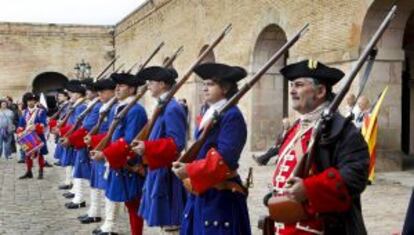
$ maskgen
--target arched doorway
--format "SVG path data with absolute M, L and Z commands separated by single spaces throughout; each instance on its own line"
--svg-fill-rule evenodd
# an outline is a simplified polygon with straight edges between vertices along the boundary
M 413 57 L 413 37 L 409 41 L 407 35 L 412 35 L 413 29 L 412 15 L 414 7 L 414 1 L 410 0 L 402 0 L 397 2 L 398 11 L 391 24 L 377 45 L 378 49 L 378 55 L 364 93 L 371 101 L 375 101 L 379 93 L 388 85 L 389 91 L 381 108 L 379 119 L 379 126 L 377 144 L 377 168 L 386 169 L 395 169 L 392 165 L 396 166 L 401 169 L 404 154 L 414 154 L 414 136 L 413 121 L 414 107 L 412 102 L 410 103 L 414 96 L 413 92 L 409 85 L 411 79 L 413 79 L 411 66 Z M 361 35 L 361 49 L 363 49 L 391 7 L 390 2 L 386 0 L 373 0 L 364 18 Z
M 56 89 L 61 88 L 63 88 L 64 84 L 68 81 L 67 77 L 59 73 L 55 72 L 45 72 L 36 76 L 32 84 L 32 92 L 37 93 L 43 93 L 45 96 L 48 107 L 48 113 L 53 113 L 57 108 L 57 106 L 55 98 L 56 93 Z
M 288 83 L 284 80 L 279 71 L 286 63 L 286 58 L 282 58 L 274 64 L 254 87 L 252 91 L 252 119 L 250 124 L 251 128 L 251 151 L 262 151 L 268 148 L 274 144 L 277 135 L 281 129 L 281 124 L 282 118 L 288 116 Z M 271 24 L 264 28 L 259 35 L 254 48 L 252 68 L 252 74 L 258 71 L 266 62 L 287 40 L 285 32 L 280 27 L 275 24 Z

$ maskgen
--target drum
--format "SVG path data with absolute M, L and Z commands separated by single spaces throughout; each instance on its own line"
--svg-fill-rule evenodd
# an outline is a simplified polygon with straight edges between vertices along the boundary
M 24 134 L 17 138 L 18 143 L 20 144 L 23 150 L 24 152 L 25 150 L 26 155 L 30 155 L 35 152 L 39 150 L 43 147 L 44 144 L 38 135 L 33 131 L 34 132 L 29 132 Z

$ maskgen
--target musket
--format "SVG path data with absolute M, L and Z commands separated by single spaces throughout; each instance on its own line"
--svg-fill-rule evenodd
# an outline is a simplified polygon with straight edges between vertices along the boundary
M 77 118 L 75 123 L 66 133 L 63 138 L 66 138 L 70 136 L 73 132 L 79 128 L 82 123 L 82 122 L 87 115 L 91 112 L 94 107 L 99 101 L 99 99 L 96 99 L 90 103 L 87 107 Z
M 116 56 L 105 68 L 96 78 L 96 80 L 100 79 L 102 75 L 104 75 L 109 68 L 115 63 L 118 58 L 119 60 L 119 56 Z
M 367 64 L 363 75 L 361 81 L 359 90 L 356 96 L 355 100 L 358 101 L 364 90 L 368 80 L 370 73 L 372 70 L 378 50 L 375 48 L 373 48 L 369 54 L 367 61 Z M 350 116 L 352 119 L 356 119 L 358 117 L 354 117 L 354 113 L 352 112 L 357 104 L 357 102 L 355 102 L 350 109 Z
M 353 81 L 369 55 L 371 51 L 375 46 L 389 25 L 396 12 L 397 7 L 394 5 L 382 22 L 359 57 L 350 73 L 344 78 L 345 82 L 343 86 L 329 105 L 322 113 L 321 118 L 316 122 L 308 148 L 309 149 L 307 157 L 303 157 L 301 161 L 299 161 L 292 174 L 297 177 L 304 178 L 308 177 L 310 172 L 311 167 L 314 162 L 318 144 L 323 137 L 329 134 L 332 118 L 346 94 L 349 90 Z M 294 223 L 307 218 L 306 213 L 301 202 L 297 202 L 297 201 L 288 196 L 278 196 L 276 197 L 271 197 L 268 202 L 269 213 L 273 220 L 284 223 Z
M 121 70 L 120 69 L 124 67 L 125 63 L 122 63 L 121 65 L 117 67 L 114 71 L 111 71 L 106 73 L 101 77 L 108 77 L 113 73 L 117 73 Z
M 97 134 L 102 124 L 106 117 L 109 113 L 114 104 L 116 104 L 117 100 L 116 98 L 113 98 L 111 102 L 106 109 L 102 111 L 99 115 L 98 121 L 94 126 L 88 133 L 89 137 L 90 136 Z
M 148 84 L 145 84 L 140 90 L 140 92 L 135 96 L 133 100 L 126 105 L 122 110 L 121 112 L 116 115 L 107 132 L 105 136 L 94 149 L 96 151 L 101 151 L 106 147 L 110 140 L 116 128 L 119 124 L 121 120 L 125 117 L 128 112 L 145 94 L 148 88 Z M 181 53 L 181 50 L 176 52 L 166 64 L 171 65 L 177 57 L 178 54 Z M 165 43 L 161 43 L 160 45 L 149 58 L 153 58 L 155 55 L 163 45 Z M 143 65 L 144 66 L 141 66 L 140 70 L 141 72 L 150 61 L 150 59 L 147 59 Z
M 60 114 L 63 110 L 65 108 L 69 105 L 68 103 L 63 105 L 49 118 L 49 120 L 54 119 L 56 119 Z
M 192 73 L 194 68 L 201 63 L 204 59 L 222 40 L 230 31 L 233 25 L 229 24 L 222 32 L 206 49 L 197 59 L 187 70 L 187 71 L 183 76 L 178 83 L 175 84 L 167 94 L 165 98 L 159 101 L 153 113 L 151 118 L 141 130 L 138 134 L 134 139 L 135 141 L 140 140 L 147 140 L 152 129 L 157 119 L 162 112 L 166 104 L 172 99 L 175 94 L 183 85 L 190 77 Z
M 57 127 L 60 128 L 67 122 L 69 118 L 75 110 L 76 108 L 77 107 L 84 102 L 85 98 L 81 98 L 83 99 L 75 105 L 74 103 L 71 107 L 70 106 L 68 112 L 66 114 L 58 124 Z
M 272 56 L 249 81 L 234 95 L 227 101 L 223 107 L 216 111 L 212 118 L 203 129 L 203 130 L 199 137 L 182 156 L 180 156 L 178 160 L 179 162 L 188 163 L 193 161 L 196 157 L 201 148 L 205 143 L 207 139 L 210 132 L 213 128 L 222 114 L 231 107 L 238 103 L 241 98 L 256 84 L 271 67 L 276 62 L 303 36 L 307 30 L 309 24 L 306 24 L 303 28 L 296 33 L 294 37 L 293 37 L 287 42 L 276 52 Z
M 143 70 L 152 59 L 159 51 L 165 44 L 164 42 L 161 42 L 159 45 L 154 51 L 143 64 L 140 65 L 139 68 L 138 72 L 136 74 Z

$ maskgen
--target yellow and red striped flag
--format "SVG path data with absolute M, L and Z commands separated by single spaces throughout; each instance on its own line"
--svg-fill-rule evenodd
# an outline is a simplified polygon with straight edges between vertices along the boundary
M 384 88 L 384 89 L 378 99 L 374 105 L 372 110 L 368 116 L 364 117 L 362 128 L 361 132 L 364 138 L 368 145 L 370 157 L 369 172 L 369 176 L 368 180 L 372 182 L 374 181 L 375 173 L 376 148 L 377 137 L 378 125 L 378 117 L 381 106 L 388 89 L 388 86 Z

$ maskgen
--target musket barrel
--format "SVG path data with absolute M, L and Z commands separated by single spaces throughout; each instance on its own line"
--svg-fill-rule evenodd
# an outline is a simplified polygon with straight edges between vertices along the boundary
M 102 75 L 104 75 L 109 68 L 115 63 L 118 58 L 119 60 L 119 56 L 116 56 L 107 66 L 96 78 L 96 80 L 100 79 Z

